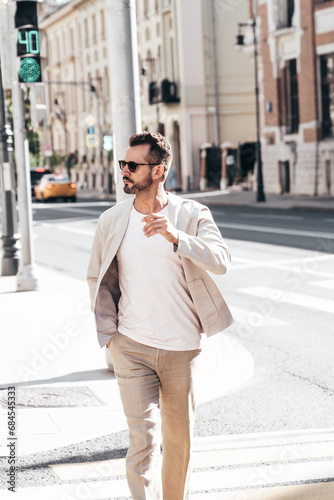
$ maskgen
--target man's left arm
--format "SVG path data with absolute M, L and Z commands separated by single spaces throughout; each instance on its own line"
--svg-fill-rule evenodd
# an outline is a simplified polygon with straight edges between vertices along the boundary
M 230 266 L 231 262 L 231 256 L 229 251 L 214 220 L 210 211 L 207 207 L 203 207 L 200 212 L 196 236 L 190 235 L 183 231 L 178 231 L 178 244 L 175 250 L 177 254 L 190 260 L 199 267 L 215 274 L 225 274 Z
M 199 214 L 197 230 L 197 235 L 190 235 L 183 231 L 176 229 L 166 217 L 158 214 L 150 214 L 142 219 L 147 223 L 144 228 L 144 233 L 149 237 L 159 233 L 174 245 L 174 251 L 179 255 L 189 259 L 199 267 L 215 274 L 225 274 L 230 266 L 231 258 L 229 251 L 214 220 L 210 211 L 207 207 L 203 206 Z

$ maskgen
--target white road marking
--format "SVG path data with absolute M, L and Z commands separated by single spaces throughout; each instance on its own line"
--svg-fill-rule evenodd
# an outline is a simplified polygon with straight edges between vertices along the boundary
M 60 225 L 55 225 L 55 228 L 61 231 L 63 231 L 73 233 L 80 234 L 92 237 L 94 236 L 95 232 L 78 228 L 72 226 Z
M 243 217 L 256 218 L 266 218 L 281 219 L 286 220 L 284 219 L 297 220 L 302 220 L 305 218 L 301 216 L 297 216 L 273 214 L 245 213 L 239 213 L 238 215 Z
M 41 210 L 64 209 L 69 210 L 82 207 L 82 208 L 86 207 L 103 206 L 110 207 L 115 205 L 115 202 L 107 202 L 103 201 L 105 202 L 76 202 L 71 204 L 69 203 L 56 203 L 46 204 L 32 203 L 32 208 L 34 209 Z
M 217 225 L 219 227 L 238 230 L 248 231 L 252 231 L 266 233 L 298 236 L 307 237 L 321 238 L 328 239 L 334 239 L 334 233 L 330 233 L 310 231 L 306 231 L 294 229 L 275 228 L 251 225 L 242 224 L 224 223 L 218 222 Z
M 204 192 L 196 193 L 189 193 L 180 195 L 181 198 L 202 198 L 213 197 L 218 196 L 224 194 L 228 194 L 231 192 L 228 190 L 219 190 L 217 191 L 213 191 L 202 193 Z
M 329 289 L 334 291 L 334 279 L 327 279 L 329 280 L 324 280 L 312 282 L 310 284 L 313 286 L 321 287 L 324 288 Z
M 58 229 L 58 230 L 73 233 L 85 235 L 90 237 L 94 236 L 95 232 L 94 230 L 87 230 L 75 227 L 71 225 L 59 224 L 55 224 L 47 223 L 43 222 L 38 224 L 38 227 Z
M 272 500 L 280 498 L 313 498 L 328 500 L 332 498 L 334 482 L 318 483 L 333 479 L 333 468 L 334 462 L 332 457 L 333 439 L 333 429 L 318 429 L 254 434 L 194 438 L 193 471 L 190 485 L 194 498 L 203 499 L 207 498 L 233 500 L 244 498 Z M 57 500 L 61 498 L 80 498 L 83 494 L 93 500 L 107 498 L 111 500 L 120 496 L 129 497 L 130 493 L 125 476 L 125 458 L 95 462 L 49 465 L 64 483 L 50 486 L 19 488 L 14 497 L 18 500 Z M 1 498 L 11 498 L 10 492 L 1 489 L 0 494 Z M 307 490 L 312 485 L 311 494 L 304 497 L 300 490 Z M 322 487 L 320 496 L 315 496 L 315 488 Z M 297 489 L 296 495 L 289 496 L 290 489 Z M 260 491 L 254 488 L 261 488 L 261 495 L 256 495 Z M 196 493 L 205 490 L 205 494 Z M 66 481 L 79 481 L 70 483 Z
M 247 310 L 237 307 L 230 305 L 230 309 L 235 320 L 237 324 L 238 323 L 246 324 L 255 327 L 262 327 L 281 326 L 289 324 L 288 322 L 266 315 L 265 315 L 258 311 L 254 310 Z
M 293 305 L 324 312 L 334 314 L 334 301 L 320 298 L 292 292 L 280 289 L 263 286 L 258 286 L 256 287 L 239 288 L 238 291 L 253 296 L 277 302 Z

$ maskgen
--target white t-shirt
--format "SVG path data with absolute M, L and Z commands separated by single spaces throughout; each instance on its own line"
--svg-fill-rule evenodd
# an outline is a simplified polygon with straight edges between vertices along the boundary
M 119 332 L 140 343 L 153 347 L 179 351 L 196 349 L 200 347 L 201 336 L 200 323 L 187 286 L 180 258 L 173 250 L 173 244 L 169 242 L 160 234 L 148 237 L 144 235 L 143 228 L 145 224 L 142 219 L 146 216 L 133 207 L 131 213 L 127 229 L 117 254 L 117 258 L 121 296 L 119 303 L 118 326 Z M 168 210 L 166 206 L 159 214 L 168 216 Z

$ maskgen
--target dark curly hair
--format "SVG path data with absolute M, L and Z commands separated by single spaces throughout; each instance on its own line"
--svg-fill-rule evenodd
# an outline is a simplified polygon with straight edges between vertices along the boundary
M 166 138 L 162 134 L 158 133 L 153 133 L 146 131 L 140 133 L 132 135 L 130 138 L 129 143 L 130 147 L 141 145 L 149 144 L 150 148 L 147 160 L 148 163 L 156 163 L 157 165 L 162 164 L 164 168 L 163 181 L 165 181 L 167 177 L 171 164 L 172 160 L 172 150 L 170 145 Z

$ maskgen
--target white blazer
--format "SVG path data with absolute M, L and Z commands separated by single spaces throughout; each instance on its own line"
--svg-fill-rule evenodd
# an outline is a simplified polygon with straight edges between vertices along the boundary
M 234 320 L 222 295 L 207 271 L 217 274 L 225 274 L 230 264 L 230 254 L 208 208 L 198 202 L 181 198 L 168 192 L 168 213 L 170 222 L 176 227 L 179 233 L 179 244 L 173 248 L 181 259 L 188 287 L 204 332 L 210 336 L 223 330 L 232 324 Z M 107 344 L 117 330 L 118 322 L 118 303 L 120 296 L 116 255 L 126 230 L 134 200 L 130 198 L 106 211 L 99 217 L 93 243 L 88 269 L 87 280 L 89 285 L 92 310 L 95 314 L 98 340 L 101 347 Z M 172 315 L 172 310 L 167 312 Z

